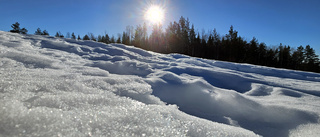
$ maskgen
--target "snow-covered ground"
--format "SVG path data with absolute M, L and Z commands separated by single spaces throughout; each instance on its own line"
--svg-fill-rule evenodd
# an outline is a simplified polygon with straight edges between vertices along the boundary
M 95 42 L 30 35 L 23 35 L 0 31 L 0 136 L 197 136 L 284 136 L 320 136 L 320 74 L 233 63 L 195 58 L 177 54 L 165 55 L 142 50 L 134 47 L 117 44 L 104 44 Z

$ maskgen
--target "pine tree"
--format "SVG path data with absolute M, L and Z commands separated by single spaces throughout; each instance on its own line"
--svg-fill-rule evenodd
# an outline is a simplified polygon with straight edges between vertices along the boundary
M 238 38 L 239 40 L 238 36 L 238 32 L 234 30 L 232 24 L 229 31 L 229 34 L 226 35 L 226 43 L 225 48 L 227 49 L 226 56 L 228 61 L 235 61 L 233 62 L 237 61 L 239 50 L 238 43 L 239 45 L 238 41 L 239 43 Z
M 305 61 L 304 61 L 306 64 L 306 70 L 317 72 L 319 72 L 320 71 L 319 68 L 320 70 L 319 65 L 319 60 L 318 55 L 315 54 L 315 50 L 314 49 L 309 46 L 311 45 L 307 45 L 305 48 L 304 55 L 305 53 Z
M 236 40 L 237 36 L 238 37 L 237 33 L 238 35 L 238 32 L 234 30 L 232 24 L 229 31 L 229 34 L 226 36 L 228 40 L 232 41 Z
M 57 31 L 55 37 L 60 37 L 60 35 Z
M 122 35 L 122 42 L 120 43 L 127 45 L 131 44 L 130 43 L 130 39 L 129 34 L 124 31 Z
M 300 46 L 293 52 L 292 57 L 293 65 L 292 63 L 293 69 L 302 69 L 301 66 L 302 68 L 302 64 L 305 58 L 304 49 L 304 47 L 302 46 Z
M 62 38 L 64 38 L 64 36 L 60 31 L 56 33 L 55 37 Z
M 110 43 L 116 43 L 115 38 L 113 35 L 110 40 Z
M 81 38 L 79 34 L 77 40 L 81 40 Z
M 73 31 L 71 35 L 72 37 L 72 39 L 76 39 L 76 37 Z
M 60 38 L 64 38 L 64 35 L 60 32 L 59 31 Z
M 98 35 L 98 42 L 103 42 L 104 40 L 104 36 Z
M 254 36 L 251 41 L 250 41 L 246 50 L 247 52 L 246 57 L 246 61 L 244 61 L 252 64 L 257 64 L 258 60 L 258 41 Z
M 167 48 L 170 53 L 182 53 L 182 54 L 187 50 L 184 46 L 183 40 L 181 39 L 182 37 L 181 29 L 180 24 L 174 21 L 173 23 L 171 22 L 168 26 L 166 30 L 166 35 L 165 33 L 166 38 Z
M 291 61 L 291 56 L 290 51 L 291 53 L 291 47 L 289 46 L 284 45 L 283 47 L 282 43 L 280 43 L 280 45 L 277 49 L 278 52 L 277 57 L 278 65 L 275 67 L 286 68 L 287 68 L 291 65 L 289 65 Z
M 10 32 L 15 33 L 20 33 L 21 28 L 20 30 L 20 25 L 17 21 L 16 23 L 11 25 L 11 27 L 14 29 L 10 30 Z
M 220 36 L 214 27 L 213 31 L 213 35 L 212 33 L 213 37 L 214 49 L 214 56 L 215 54 L 214 59 L 218 59 L 219 57 L 220 50 L 221 40 Z
M 40 28 L 37 28 L 37 29 L 34 34 L 37 35 L 42 35 L 42 32 Z
M 258 64 L 261 65 L 265 65 L 266 57 L 267 48 L 266 50 L 267 47 L 265 43 L 260 43 L 258 49 Z
M 25 28 L 20 29 L 20 25 L 17 21 L 16 23 L 11 25 L 11 27 L 14 29 L 10 30 L 10 32 L 15 33 L 23 34 L 27 34 L 28 30 Z
M 318 55 L 315 54 L 315 50 L 314 49 L 309 46 L 311 45 L 307 45 L 305 49 L 305 53 L 304 51 L 305 55 L 305 63 L 310 64 L 312 64 L 316 62 L 317 60 Z
M 275 49 L 269 48 L 266 53 L 266 58 L 267 62 L 266 60 L 266 65 L 272 67 L 276 67 L 276 55 L 277 53 Z
M 116 42 L 117 43 L 121 43 L 121 38 L 119 36 Z
M 27 34 L 28 30 L 26 28 L 22 28 L 20 31 L 20 34 Z
M 182 43 L 181 44 L 181 53 L 186 54 L 188 53 L 188 48 L 190 44 L 189 37 L 190 26 L 188 25 L 190 24 L 189 19 L 186 20 L 182 15 L 179 20 L 179 25 L 180 27 L 179 31 L 180 31 L 178 34 L 180 38 Z
M 211 59 L 215 58 L 214 57 L 214 53 L 215 47 L 214 46 L 213 37 L 212 33 L 210 33 L 208 38 L 207 45 L 207 50 L 204 52 L 206 52 L 205 55 L 206 53 L 206 58 Z
M 49 35 L 48 31 L 46 30 L 44 30 L 41 35 Z
M 90 40 L 90 37 L 86 34 L 83 38 L 83 40 Z
M 110 38 L 108 34 L 105 34 L 105 39 L 104 43 L 109 44 L 110 44 Z

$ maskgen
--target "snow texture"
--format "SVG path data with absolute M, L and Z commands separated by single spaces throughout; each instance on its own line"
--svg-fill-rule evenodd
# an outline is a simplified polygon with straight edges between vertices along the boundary
M 0 136 L 198 136 L 282 136 L 319 136 L 320 120 L 320 74 L 306 72 L 272 68 L 245 64 L 240 64 L 196 58 L 178 54 L 159 54 L 120 44 L 105 44 L 89 41 L 56 38 L 48 36 L 23 35 L 0 31 Z

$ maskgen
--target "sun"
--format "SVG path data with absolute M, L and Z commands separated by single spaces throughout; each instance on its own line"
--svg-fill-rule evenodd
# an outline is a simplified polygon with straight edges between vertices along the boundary
M 164 20 L 164 13 L 165 13 L 164 9 L 159 6 L 155 5 L 153 5 L 149 7 L 146 11 L 144 16 L 145 20 L 146 20 L 153 24 L 161 24 Z

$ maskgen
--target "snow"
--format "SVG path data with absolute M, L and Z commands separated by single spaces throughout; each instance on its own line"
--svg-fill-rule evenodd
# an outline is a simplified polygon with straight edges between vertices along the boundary
M 142 50 L 134 47 L 120 44 L 105 44 L 89 41 L 56 38 L 48 36 L 23 35 L 0 31 L 0 136 L 224 136 L 318 136 L 320 125 L 320 74 L 250 65 L 195 58 L 178 54 L 170 54 L 166 55 Z

